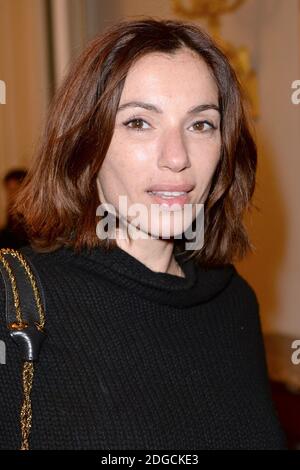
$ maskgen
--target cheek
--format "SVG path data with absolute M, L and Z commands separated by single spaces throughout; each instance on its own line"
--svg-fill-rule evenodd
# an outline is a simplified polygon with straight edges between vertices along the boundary
M 192 165 L 196 170 L 201 179 L 205 178 L 206 179 L 210 179 L 212 176 L 217 166 L 221 153 L 221 145 L 219 141 L 212 143 L 204 143 L 197 148 L 197 152 L 194 148 L 193 154 L 193 158 Z
M 115 139 L 112 140 L 106 159 L 107 159 L 107 163 L 113 171 L 119 170 L 126 174 L 127 172 L 131 174 L 131 176 L 138 175 L 141 171 L 145 171 L 145 167 L 153 161 L 153 155 L 155 155 L 155 142 L 145 142 L 145 139 L 140 136 L 134 138 L 130 135 L 121 135 L 116 134 Z
M 120 195 L 124 195 L 128 196 L 129 200 L 135 200 L 136 198 L 135 194 L 138 183 L 142 184 L 143 180 L 148 173 L 146 165 L 148 169 L 149 154 L 144 149 L 126 145 L 122 150 L 111 147 L 104 160 L 98 178 L 102 188 L 106 200 L 114 204 L 116 204 Z

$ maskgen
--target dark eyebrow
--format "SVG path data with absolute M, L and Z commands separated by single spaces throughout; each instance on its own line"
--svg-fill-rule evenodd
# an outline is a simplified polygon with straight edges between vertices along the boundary
M 117 109 L 118 112 L 127 108 L 132 107 L 140 107 L 148 110 L 157 112 L 158 113 L 163 113 L 163 111 L 158 107 L 152 104 L 138 101 L 130 101 L 119 106 L 118 111 Z M 219 112 L 220 114 L 220 109 L 217 105 L 213 104 L 203 104 L 196 106 L 188 110 L 187 114 L 194 114 L 211 109 L 213 109 Z

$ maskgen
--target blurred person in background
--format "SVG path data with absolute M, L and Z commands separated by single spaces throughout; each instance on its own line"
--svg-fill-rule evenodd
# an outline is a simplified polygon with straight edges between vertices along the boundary
M 11 211 L 14 202 L 18 191 L 27 173 L 27 171 L 23 169 L 13 169 L 6 173 L 3 179 L 3 183 L 6 194 L 6 224 L 0 231 L 0 248 L 20 248 L 28 243 L 25 231 L 21 224 L 16 219 Z

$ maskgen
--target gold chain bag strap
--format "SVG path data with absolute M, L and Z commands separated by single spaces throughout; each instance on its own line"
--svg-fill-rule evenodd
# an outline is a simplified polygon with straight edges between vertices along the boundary
M 23 363 L 22 377 L 23 395 L 23 400 L 20 413 L 21 443 L 20 450 L 29 450 L 29 439 L 32 422 L 31 392 L 33 383 L 34 369 L 34 364 L 38 359 L 41 346 L 45 337 L 45 303 L 43 290 L 39 277 L 32 264 L 19 250 L 7 249 L 0 249 L 0 271 L 4 281 L 6 293 L 6 322 L 10 335 L 15 343 L 19 346 L 22 355 Z

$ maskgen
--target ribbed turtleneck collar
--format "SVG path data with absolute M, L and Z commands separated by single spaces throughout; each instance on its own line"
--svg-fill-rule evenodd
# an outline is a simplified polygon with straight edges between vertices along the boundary
M 176 255 L 176 259 L 182 268 L 185 274 L 185 278 L 167 273 L 153 271 L 137 259 L 119 247 L 108 250 L 98 247 L 91 250 L 84 250 L 79 254 L 75 254 L 72 250 L 67 249 L 77 260 L 90 265 L 92 269 L 97 271 L 114 283 L 123 288 L 131 290 L 136 294 L 156 303 L 168 305 L 180 308 L 189 307 L 204 302 L 208 301 L 217 295 L 227 286 L 235 272 L 234 266 L 230 264 L 221 267 L 209 268 L 203 268 L 195 264 L 195 260 L 186 260 L 182 255 Z

